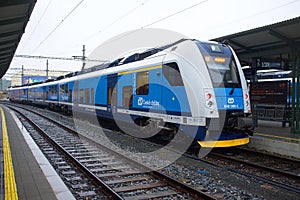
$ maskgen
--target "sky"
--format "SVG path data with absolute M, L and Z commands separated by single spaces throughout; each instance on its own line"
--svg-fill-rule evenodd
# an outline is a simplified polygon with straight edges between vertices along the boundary
M 15 54 L 18 55 L 27 55 L 72 58 L 72 56 L 81 56 L 83 45 L 85 45 L 86 51 L 86 56 L 89 56 L 99 45 L 113 37 L 122 33 L 133 30 L 151 28 L 165 29 L 177 32 L 191 38 L 202 40 L 207 40 L 255 28 L 283 21 L 300 16 L 300 0 L 205 0 L 108 0 L 38 0 L 33 11 Z M 25 69 L 35 69 L 42 70 L 46 68 L 46 60 L 42 59 L 36 59 L 20 58 L 14 57 L 12 61 L 8 72 L 5 77 L 8 78 L 12 74 L 17 72 L 23 64 Z M 49 70 L 53 70 L 76 71 L 81 69 L 82 63 L 79 61 L 66 61 L 49 59 Z

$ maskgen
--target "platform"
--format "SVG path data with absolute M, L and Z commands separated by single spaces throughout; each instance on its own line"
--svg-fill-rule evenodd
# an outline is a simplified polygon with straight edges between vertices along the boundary
M 258 127 L 255 128 L 253 136 L 251 136 L 249 144 L 246 146 L 260 150 L 269 152 L 281 155 L 295 158 L 300 159 L 300 134 L 290 134 L 290 127 L 282 127 L 282 123 L 280 122 L 269 121 L 259 120 L 258 123 Z
M 0 117 L 1 123 L 0 136 L 1 142 L 0 147 L 1 151 L 1 181 L 0 198 L 3 199 L 74 199 L 73 196 L 47 160 L 31 138 L 26 130 L 22 126 L 20 122 L 15 115 L 8 110 L 4 106 L 0 105 Z

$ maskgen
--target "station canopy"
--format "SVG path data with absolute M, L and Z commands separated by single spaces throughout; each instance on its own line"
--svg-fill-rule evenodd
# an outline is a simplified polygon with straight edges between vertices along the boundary
M 36 0 L 1 0 L 0 3 L 0 78 L 2 78 L 8 69 L 24 31 L 34 7 Z
M 269 59 L 278 60 L 282 62 L 284 60 L 289 60 L 291 55 L 292 54 L 299 51 L 300 45 L 300 16 L 292 19 L 253 29 L 217 38 L 211 40 L 222 42 L 227 41 L 233 48 L 237 54 L 243 65 L 252 64 L 254 58 Z

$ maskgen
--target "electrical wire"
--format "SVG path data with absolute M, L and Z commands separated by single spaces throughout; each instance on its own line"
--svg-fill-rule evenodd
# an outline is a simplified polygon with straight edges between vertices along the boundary
M 51 3 L 53 0 L 50 0 L 47 5 L 40 18 L 34 28 L 27 40 L 24 44 L 22 49 L 21 52 L 25 46 L 27 46 L 26 44 L 30 41 L 38 26 L 42 20 Z
M 101 30 L 97 32 L 102 32 L 107 29 L 113 25 L 117 22 L 123 19 L 131 14 L 138 9 L 143 6 L 149 1 L 151 0 L 148 0 L 140 4 L 134 8 L 132 9 L 128 12 L 121 16 L 111 23 L 102 29 L 103 30 Z
M 197 3 L 183 9 L 174 13 L 159 19 L 151 23 L 141 27 L 141 28 L 134 31 L 132 31 L 128 33 L 126 33 L 121 36 L 113 41 L 111 41 L 104 44 L 107 45 L 114 42 L 134 33 L 140 30 L 141 29 L 146 28 L 150 26 L 155 24 L 172 17 L 176 15 L 184 12 L 195 7 L 200 5 L 201 4 L 208 2 L 210 0 L 204 0 L 202 1 Z
M 86 43 L 100 33 L 102 33 L 109 28 L 121 20 L 122 20 L 133 13 L 140 8 L 150 1 L 151 0 L 146 0 L 124 14 L 117 18 L 112 22 L 103 28 L 87 37 L 87 39 L 85 39 L 83 43 L 85 44 Z M 74 48 L 80 46 L 78 45 L 82 45 L 82 42 L 81 44 L 77 43 L 78 44 L 73 45 Z M 59 53 L 62 54 L 66 53 L 66 51 L 65 51 L 63 52 Z
M 274 10 L 284 7 L 297 2 L 300 1 L 300 0 L 293 0 L 295 1 L 288 2 L 284 4 L 274 7 L 272 7 L 263 11 L 250 15 L 247 16 L 239 19 L 238 20 L 234 20 L 223 25 L 221 26 L 229 26 L 227 25 L 232 24 L 240 22 L 246 20 L 250 18 L 253 18 L 260 15 L 270 12 L 274 12 Z M 209 30 L 217 30 L 215 29 L 219 30 L 221 28 L 219 27 L 217 28 L 215 27 L 214 27 Z
M 142 27 L 141 29 L 145 28 L 160 22 L 167 19 L 184 12 L 206 2 L 210 1 L 208 0 L 204 0 L 202 1 L 185 8 L 170 15 L 164 17 L 153 22 Z M 146 1 L 140 4 L 136 7 L 130 10 L 130 11 L 118 18 L 110 24 L 104 28 L 106 29 L 125 17 L 129 15 L 149 1 L 149 0 Z M 67 17 L 71 15 L 71 13 L 85 0 L 83 0 L 77 4 L 67 16 L 57 25 L 39 45 L 35 50 L 45 41 L 49 38 L 52 33 L 58 28 Z M 119 38 L 117 39 L 120 39 L 126 36 L 135 32 L 136 31 L 134 31 L 127 34 L 126 34 Z M 101 29 L 100 31 L 97 32 L 101 32 Z M 103 28 L 102 32 L 104 30 Z
M 164 17 L 149 24 L 142 27 L 143 28 L 145 28 L 160 22 L 165 20 L 176 15 L 186 11 L 199 5 L 209 1 L 210 0 L 206 0 L 199 2 L 193 5 L 181 10 L 174 13 L 170 15 Z
M 279 6 L 270 8 L 271 9 L 268 9 L 258 13 L 245 17 L 238 20 L 236 21 L 242 21 L 249 18 L 252 18 L 259 15 L 264 14 L 268 12 L 275 11 L 273 10 L 277 9 L 287 6 L 296 2 L 300 0 L 293 0 L 295 1 L 288 2 Z
M 44 40 L 42 40 L 39 44 L 34 50 L 33 52 L 34 52 L 48 39 L 57 29 L 64 21 L 66 21 L 67 18 L 81 5 L 84 1 L 85 0 L 81 0 L 66 16 L 62 19 L 60 23 L 58 23 L 56 27 L 46 36 Z

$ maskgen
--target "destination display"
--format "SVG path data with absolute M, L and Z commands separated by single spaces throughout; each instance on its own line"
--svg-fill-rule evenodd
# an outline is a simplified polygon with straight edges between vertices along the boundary
M 277 105 L 285 105 L 287 104 L 288 94 L 288 81 L 275 81 L 269 82 L 271 81 L 267 81 L 265 82 L 261 82 L 251 83 L 250 89 L 251 93 L 251 103 L 254 105 L 260 104 Z

